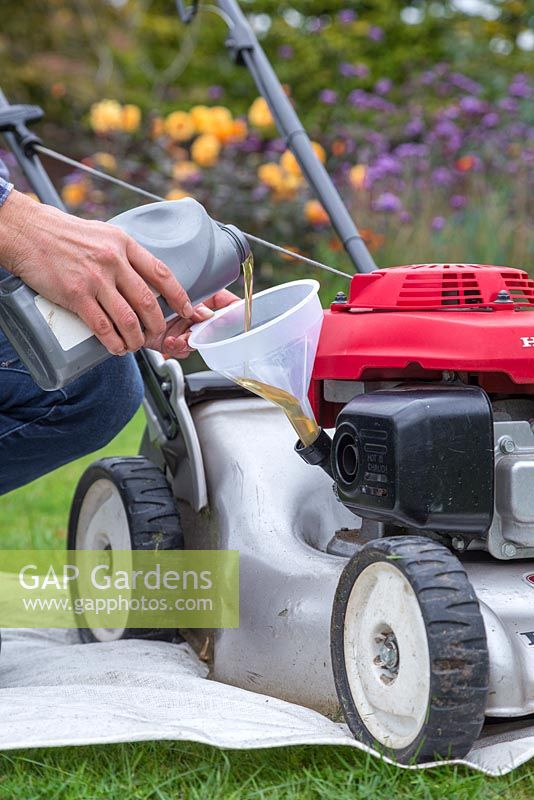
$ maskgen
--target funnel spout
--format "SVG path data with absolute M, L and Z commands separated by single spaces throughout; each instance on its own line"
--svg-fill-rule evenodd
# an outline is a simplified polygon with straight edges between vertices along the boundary
M 309 446 L 304 446 L 299 439 L 295 446 L 295 451 L 307 464 L 320 467 L 333 479 L 333 475 L 331 465 L 331 458 L 332 440 L 328 434 L 321 428 L 318 438 Z

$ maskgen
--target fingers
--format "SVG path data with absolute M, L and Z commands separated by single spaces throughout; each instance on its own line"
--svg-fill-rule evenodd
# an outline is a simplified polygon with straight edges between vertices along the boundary
M 88 298 L 79 304 L 75 310 L 77 314 L 93 332 L 98 339 L 109 352 L 114 355 L 124 355 L 128 349 L 124 341 L 118 334 L 109 317 L 95 299 Z
M 186 292 L 167 266 L 153 256 L 133 239 L 127 238 L 127 256 L 132 266 L 141 277 L 152 287 L 161 293 L 173 310 L 184 318 L 190 318 L 193 313 L 193 308 Z
M 142 347 L 145 342 L 145 337 L 142 331 L 139 319 L 133 309 L 120 293 L 117 291 L 116 287 L 107 283 L 103 283 L 99 288 L 96 298 L 102 307 L 108 314 L 123 341 L 126 345 L 128 350 L 135 351 Z
M 144 346 L 155 348 L 159 345 L 166 329 L 166 323 L 156 298 L 154 294 L 142 278 L 132 269 L 128 269 L 128 272 L 117 279 L 117 288 L 123 297 L 136 314 L 144 330 Z
M 168 336 L 164 339 L 163 346 L 163 351 L 170 356 L 180 359 L 186 358 L 194 351 L 188 344 L 190 333 L 189 331 L 177 337 L 173 336 Z
M 192 324 L 201 322 L 209 319 L 214 316 L 214 312 L 208 307 L 202 303 L 194 307 L 193 315 L 189 318 L 188 323 Z
M 228 290 L 225 289 L 218 292 L 210 298 L 204 301 L 204 305 L 213 310 L 221 309 L 241 299 L 238 296 Z

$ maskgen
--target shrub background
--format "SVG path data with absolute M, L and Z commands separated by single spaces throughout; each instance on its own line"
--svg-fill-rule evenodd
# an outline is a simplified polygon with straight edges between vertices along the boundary
M 427 261 L 477 261 L 528 267 L 532 244 L 529 233 L 534 117 L 530 77 L 532 52 L 517 45 L 527 40 L 532 11 L 520 0 L 470 0 L 467 7 L 480 13 L 464 13 L 465 2 L 374 0 L 358 3 L 311 0 L 243 0 L 242 4 L 310 134 L 323 147 L 327 166 L 380 265 Z M 221 19 L 205 9 L 188 28 L 179 23 L 172 0 L 33 0 L 32 4 L 3 0 L 0 53 L 3 86 L 12 100 L 38 102 L 48 114 L 40 129 L 47 144 L 167 197 L 194 196 L 207 205 L 212 214 L 257 234 L 346 269 L 350 268 L 320 207 L 296 171 L 283 169 L 284 145 L 271 125 L 259 124 L 251 108 L 257 93 L 248 71 L 233 64 L 223 45 L 227 28 Z M 136 197 L 50 165 L 71 211 L 104 219 L 136 202 Z M 192 126 L 189 138 L 183 135 L 184 118 L 169 122 L 177 111 L 187 114 L 198 105 L 228 109 L 233 122 L 243 127 L 235 138 L 209 127 Z M 303 268 L 258 250 L 260 285 L 303 273 Z M 125 122 L 99 125 L 97 119 L 116 116 L 119 103 Z M 344 284 L 321 275 L 328 296 Z M 205 135 L 217 137 L 218 144 L 197 141 Z

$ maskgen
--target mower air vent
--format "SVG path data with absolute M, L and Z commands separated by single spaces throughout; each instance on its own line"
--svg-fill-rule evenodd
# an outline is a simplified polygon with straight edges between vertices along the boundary
M 534 282 L 523 270 L 486 265 L 466 264 L 423 264 L 381 270 L 365 275 L 356 275 L 352 280 L 349 300 L 344 308 L 387 310 L 457 310 L 461 309 L 492 308 L 496 302 L 500 305 L 514 303 L 515 308 L 534 306 Z M 336 310 L 343 310 L 338 307 L 332 306 Z
M 475 271 L 470 265 L 445 265 L 427 265 L 414 267 L 412 271 L 408 271 L 397 299 L 396 307 L 425 308 L 439 306 L 451 306 L 482 305 L 483 299 Z

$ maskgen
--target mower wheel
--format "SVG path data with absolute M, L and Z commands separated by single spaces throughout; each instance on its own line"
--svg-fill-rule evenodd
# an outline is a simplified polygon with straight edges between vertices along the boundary
M 334 602 L 331 632 L 332 663 L 338 697 L 349 728 L 358 740 L 401 763 L 420 763 L 445 758 L 461 758 L 469 751 L 479 734 L 484 720 L 489 680 L 489 661 L 485 629 L 476 595 L 459 560 L 445 547 L 427 538 L 418 536 L 397 536 L 370 541 L 349 561 L 340 578 Z
M 170 487 L 162 471 L 143 456 L 128 457 L 108 457 L 95 462 L 84 472 L 77 486 L 71 507 L 68 532 L 68 550 L 174 550 L 183 549 L 183 536 L 179 513 Z M 78 629 L 83 642 L 106 642 L 129 638 L 174 641 L 181 640 L 174 629 L 147 629 L 127 628 L 127 612 L 124 627 L 116 629 L 86 627 Z

